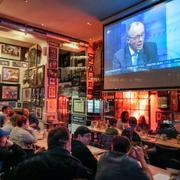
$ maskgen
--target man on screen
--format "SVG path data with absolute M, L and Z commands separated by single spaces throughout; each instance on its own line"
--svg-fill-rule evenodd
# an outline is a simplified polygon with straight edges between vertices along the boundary
M 157 47 L 155 43 L 149 42 L 144 42 L 144 35 L 145 37 L 144 30 L 145 32 L 144 24 L 138 21 L 136 22 L 131 23 L 128 29 L 127 36 L 127 44 L 125 47 L 125 48 L 118 50 L 115 54 L 113 60 L 113 69 L 119 69 L 126 70 L 126 68 L 141 65 L 146 65 L 147 63 L 151 63 L 156 62 L 158 58 L 157 51 Z

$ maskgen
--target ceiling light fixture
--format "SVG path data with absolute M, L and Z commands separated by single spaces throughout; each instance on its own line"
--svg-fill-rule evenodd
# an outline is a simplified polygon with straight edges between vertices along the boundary
M 65 47 L 74 48 L 72 49 L 77 49 L 78 51 L 79 47 L 78 44 L 73 42 L 69 43 L 63 43 L 63 46 Z
M 89 22 L 85 23 L 89 26 L 91 26 L 93 24 Z

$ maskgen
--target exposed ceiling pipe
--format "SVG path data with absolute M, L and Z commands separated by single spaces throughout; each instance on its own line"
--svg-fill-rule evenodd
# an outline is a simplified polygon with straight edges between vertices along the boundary
M 79 46 L 87 47 L 88 46 L 88 42 L 84 41 L 74 38 L 64 35 L 53 32 L 46 30 L 35 27 L 25 24 L 13 21 L 8 19 L 2 18 L 0 16 L 0 25 L 16 30 L 21 31 L 26 33 L 35 34 L 39 35 L 43 37 L 57 40 L 61 42 L 70 43 L 74 42 L 79 44 Z

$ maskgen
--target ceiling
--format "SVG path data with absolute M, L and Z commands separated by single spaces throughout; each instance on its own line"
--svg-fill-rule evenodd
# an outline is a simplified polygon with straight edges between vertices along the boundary
M 86 41 L 96 41 L 102 39 L 103 29 L 103 25 L 102 21 L 109 17 L 118 13 L 132 6 L 137 5 L 143 2 L 142 0 L 81 0 L 0 0 L 0 17 L 7 18 L 17 22 L 21 22 L 27 25 L 29 25 L 57 33 L 69 36 L 78 39 Z

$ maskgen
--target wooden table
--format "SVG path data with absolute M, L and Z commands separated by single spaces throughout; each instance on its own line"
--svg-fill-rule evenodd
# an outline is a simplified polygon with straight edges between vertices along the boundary
M 149 143 L 160 145 L 162 145 L 168 147 L 180 149 L 180 144 L 178 144 L 177 139 L 173 138 L 171 139 L 163 140 L 158 138 L 158 139 L 154 137 L 145 136 L 141 136 L 142 141 Z
M 93 155 L 96 156 L 100 155 L 105 152 L 107 151 L 107 150 L 99 148 L 89 145 L 87 146 Z
M 90 126 L 88 126 L 89 129 L 94 132 L 99 133 L 105 133 L 105 129 L 103 128 L 93 128 Z
M 152 165 L 148 164 L 148 166 L 153 176 L 154 175 L 160 173 L 162 174 L 169 175 L 169 172 L 165 169 L 160 168 Z
M 151 165 L 148 164 L 148 166 L 153 176 L 154 175 L 160 173 L 160 174 L 169 175 L 169 172 L 167 170 Z M 92 153 L 97 159 L 98 160 L 101 154 L 107 151 L 107 150 L 99 148 L 89 145 L 87 146 Z M 47 139 L 45 138 L 46 139 L 38 140 L 36 144 L 37 145 L 40 147 L 45 147 L 47 150 Z
M 44 147 L 46 150 L 48 148 L 47 143 L 47 138 L 46 138 L 39 140 L 34 144 L 40 147 Z
M 99 148 L 89 145 L 87 146 L 92 153 L 92 154 L 96 156 L 101 154 L 107 151 L 107 150 Z M 44 139 L 38 140 L 36 144 L 37 146 L 41 147 L 45 147 L 45 149 L 49 148 L 47 146 L 47 139 L 46 138 Z
M 91 126 L 87 127 L 92 131 L 96 133 L 105 133 L 106 131 L 106 129 L 104 128 L 92 128 Z M 119 135 L 121 135 L 122 131 L 120 129 L 116 128 L 118 131 Z

